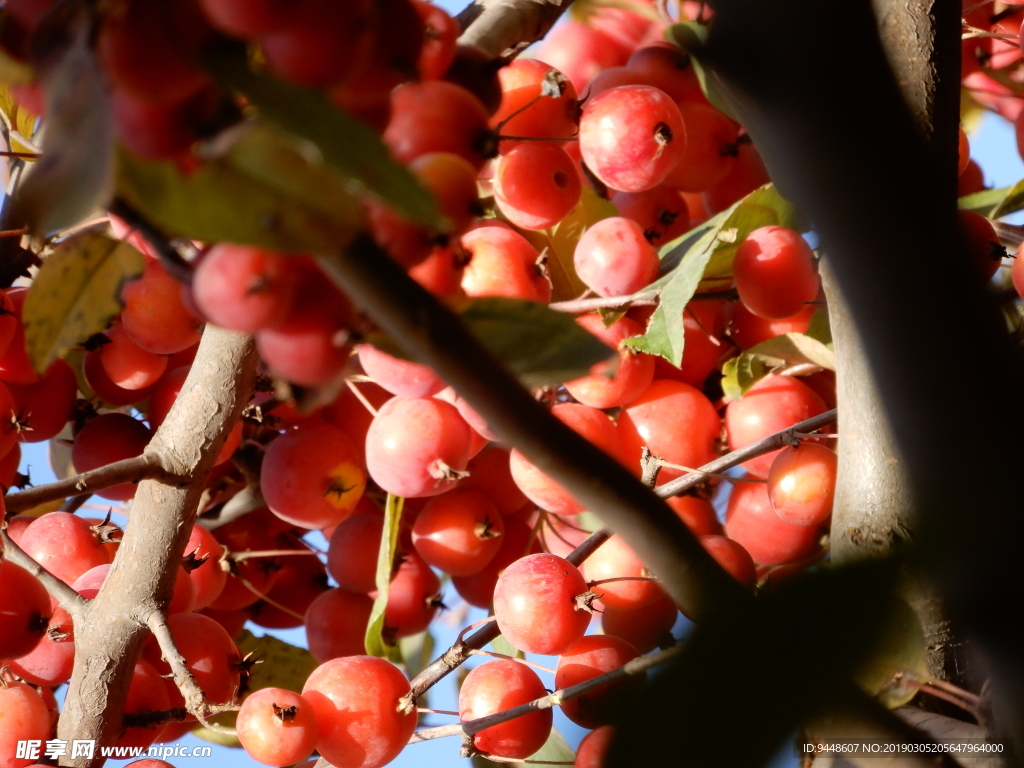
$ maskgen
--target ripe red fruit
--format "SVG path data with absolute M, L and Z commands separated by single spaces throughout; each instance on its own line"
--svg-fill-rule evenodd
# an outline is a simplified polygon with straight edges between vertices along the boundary
M 576 135 L 578 118 L 577 92 L 571 82 L 566 79 L 561 95 L 541 95 L 548 73 L 554 72 L 550 89 L 557 83 L 560 73 L 549 65 L 537 59 L 518 58 L 499 70 L 498 75 L 502 91 L 501 105 L 491 119 L 491 126 L 502 135 L 545 138 L 569 138 Z M 503 155 L 515 147 L 531 143 L 509 141 L 500 142 L 499 149 Z
M 0 290 L 0 359 L 3 359 L 21 327 L 20 320 L 20 306 L 16 309 L 15 305 L 6 292 Z M 22 296 L 20 304 L 23 303 L 25 290 L 9 289 Z M 22 330 L 21 343 L 24 343 Z
M 419 56 L 418 67 L 420 77 L 425 80 L 432 80 L 441 78 L 455 59 L 456 43 L 461 31 L 457 21 L 441 7 L 426 0 L 413 0 L 413 4 L 425 25 L 426 33 Z
M 91 568 L 110 563 L 110 554 L 86 520 L 66 512 L 54 511 L 38 518 L 28 526 L 22 535 L 21 546 L 34 560 L 69 585 Z
M 454 487 L 469 461 L 470 429 L 454 406 L 434 398 L 396 398 L 381 407 L 367 434 L 366 443 L 367 470 L 371 478 L 385 490 L 398 496 L 409 497 L 434 496 Z
M 125 414 L 117 413 L 106 413 L 92 419 L 76 434 L 72 449 L 72 462 L 79 473 L 88 472 L 118 461 L 141 456 L 150 440 L 151 434 L 145 424 Z M 97 495 L 110 500 L 123 501 L 134 497 L 137 486 L 131 483 L 124 483 L 96 491 Z
M 568 561 L 550 554 L 535 554 L 524 557 L 508 566 L 498 579 L 494 594 L 494 611 L 499 628 L 512 645 L 523 652 L 551 655 L 559 655 L 573 646 L 584 634 L 590 622 L 591 614 L 585 605 L 581 604 L 587 591 L 587 585 L 580 571 Z
M 706 499 L 693 495 L 681 495 L 665 499 L 666 502 L 695 535 L 701 535 L 720 534 L 722 529 L 711 502 Z
M 796 526 L 784 521 L 774 512 L 769 499 L 766 486 L 759 483 L 736 483 L 732 491 L 727 509 L 725 528 L 726 535 L 741 545 L 750 555 L 755 563 L 762 565 L 776 565 L 794 562 L 810 555 L 817 549 L 820 533 L 817 526 Z
M 689 56 L 674 45 L 657 44 L 638 49 L 629 58 L 626 65 L 628 69 L 644 76 L 645 84 L 658 88 L 667 94 L 679 105 L 682 112 L 684 102 L 707 103 L 699 82 L 695 68 Z M 690 126 L 687 122 L 687 137 L 689 141 Z
M 727 177 L 703 194 L 704 202 L 710 214 L 718 213 L 770 181 L 763 163 L 755 147 L 750 142 L 739 142 L 736 160 Z
M 105 336 L 108 341 L 99 347 L 100 359 L 109 380 L 122 389 L 135 390 L 148 388 L 155 384 L 164 373 L 168 360 L 166 355 L 156 354 L 140 347 L 128 336 L 120 322 L 115 322 L 106 332 Z
M 986 278 L 990 279 L 997 271 L 1005 252 L 991 222 L 985 217 L 972 211 L 963 210 L 958 212 L 961 227 L 971 259 L 977 264 Z
M 665 179 L 665 184 L 676 189 L 689 192 L 703 192 L 722 182 L 729 174 L 737 157 L 738 124 L 712 106 L 701 103 L 686 103 L 679 106 L 687 134 L 687 143 L 678 163 Z
M 401 359 L 388 354 L 369 344 L 358 344 L 355 348 L 359 354 L 359 361 L 365 373 L 372 378 L 377 385 L 396 395 L 409 398 L 428 397 L 441 391 L 446 385 L 429 366 Z
M 482 664 L 469 672 L 459 692 L 459 715 L 461 721 L 473 720 L 517 706 L 545 696 L 547 692 L 536 672 L 518 661 L 500 659 Z M 553 717 L 551 709 L 544 709 L 485 729 L 474 735 L 472 744 L 485 754 L 508 758 L 521 759 L 531 756 L 544 744 L 550 734 Z
M 467 295 L 472 297 L 497 296 L 547 303 L 551 297 L 551 284 L 540 268 L 540 254 L 523 236 L 507 227 L 494 225 L 482 225 L 464 234 L 461 239 L 462 246 L 470 255 L 470 260 L 465 269 L 461 285 Z
M 826 411 L 825 404 L 817 394 L 797 378 L 772 374 L 756 382 L 741 399 L 730 403 L 726 410 L 725 423 L 731 450 L 736 450 Z M 749 460 L 742 465 L 754 477 L 767 478 L 771 465 L 779 451 L 773 451 Z
M 461 86 L 441 80 L 432 80 L 423 82 L 402 84 L 392 92 L 392 116 L 383 137 L 397 160 L 408 163 L 420 156 L 432 152 L 451 152 L 466 159 L 476 168 L 480 168 L 485 160 L 495 155 L 495 139 L 488 125 L 489 116 L 487 110 L 477 97 Z
M 392 639 L 410 636 L 426 630 L 441 605 L 441 584 L 436 574 L 419 555 L 411 552 L 405 554 L 389 585 L 388 601 L 385 609 L 384 634 Z
M 199 0 L 201 10 L 210 23 L 219 30 L 235 37 L 248 38 L 263 34 L 285 25 L 291 5 L 287 0 Z
M 663 590 L 659 590 L 657 599 L 638 608 L 616 608 L 612 606 L 605 606 L 601 615 L 602 627 L 606 634 L 623 638 L 632 644 L 639 653 L 647 653 L 666 641 L 677 619 L 678 611 L 673 601 Z
M 644 564 L 628 545 L 616 534 L 602 544 L 585 562 L 583 567 L 587 582 L 624 577 L 651 577 Z M 593 591 L 598 594 L 603 605 L 619 608 L 638 608 L 656 600 L 662 589 L 655 581 L 643 581 L 623 580 L 594 586 Z
M 409 682 L 395 666 L 379 657 L 354 656 L 331 660 L 314 670 L 304 685 L 302 694 L 312 706 L 316 714 L 318 732 L 317 749 L 324 758 L 334 765 L 346 768 L 379 768 L 394 759 L 406 745 L 416 725 L 417 717 L 415 710 L 403 715 L 398 708 L 399 699 L 410 692 Z
M 203 70 L 190 61 L 189 54 L 197 51 L 208 38 L 211 31 L 192 3 L 174 2 L 134 2 L 122 7 L 121 12 L 107 17 L 98 32 L 97 50 L 105 74 L 115 87 L 128 91 L 143 99 L 156 103 L 169 104 L 183 101 L 205 87 L 209 81 Z
M 510 466 L 513 479 L 526 496 L 541 508 L 556 514 L 570 515 L 582 512 L 584 508 L 570 493 L 525 458 L 519 451 L 514 449 L 510 456 Z M 554 405 L 550 413 L 606 453 L 617 459 L 621 458 L 620 436 L 611 420 L 600 410 L 576 403 L 563 403 Z
M 494 504 L 500 514 L 504 516 L 512 515 L 523 507 L 528 500 L 512 479 L 509 465 L 510 453 L 508 449 L 496 446 L 490 446 L 485 448 L 469 462 L 467 469 L 469 476 L 460 483 L 459 488 L 473 489 L 482 493 Z
M 323 420 L 338 427 L 349 436 L 356 448 L 364 465 L 366 436 L 375 415 L 349 387 L 344 387 L 334 401 L 324 407 L 320 414 Z M 393 395 L 375 383 L 363 382 L 353 385 L 374 410 L 379 410 Z
M 4 559 L 0 559 L 0 659 L 15 659 L 26 656 L 35 649 L 44 635 L 53 613 L 49 596 L 42 584 L 26 570 Z
M 624 639 L 610 635 L 589 635 L 582 638 L 571 648 L 561 655 L 557 664 L 555 679 L 555 688 L 560 690 L 583 682 L 619 668 L 629 661 L 639 656 L 637 649 Z M 644 676 L 634 676 L 561 703 L 562 712 L 573 722 L 585 728 L 593 728 L 610 723 L 629 705 L 633 694 L 644 684 Z
M 800 446 L 785 448 L 777 455 L 770 468 L 768 479 L 768 492 L 773 507 L 781 519 L 796 525 L 820 525 L 826 522 L 831 513 L 835 491 L 838 458 L 835 452 L 822 445 L 804 441 Z
M 716 443 L 721 431 L 720 420 L 714 407 L 704 394 L 695 388 L 682 382 L 656 379 L 644 393 L 630 403 L 619 417 L 619 427 L 631 468 L 639 468 L 641 448 L 646 445 L 653 454 L 675 464 L 693 468 L 699 467 L 716 457 Z M 682 471 L 666 467 L 659 473 L 659 480 L 665 482 L 681 475 Z
M 615 360 L 592 365 L 590 375 L 566 382 L 565 387 L 574 398 L 585 405 L 600 409 L 624 406 L 641 394 L 649 387 L 654 375 L 655 361 L 653 357 L 636 351 L 621 344 L 626 339 L 641 335 L 645 332 L 640 324 L 626 317 L 621 318 L 607 328 L 599 314 L 578 316 L 575 322 L 619 353 Z
M 621 217 L 611 217 L 597 222 L 587 230 L 577 243 L 574 254 L 574 264 L 578 275 L 583 282 L 600 296 L 621 296 L 631 294 L 649 285 L 656 277 L 660 263 L 657 251 L 645 236 L 642 228 L 635 221 Z
M 198 525 L 194 525 L 184 551 L 185 557 L 192 555 L 195 561 L 203 561 L 188 571 L 195 590 L 195 603 L 194 610 L 201 610 L 208 607 L 214 602 L 224 589 L 228 574 L 220 566 L 219 560 L 223 553 L 223 548 L 210 531 Z
M 101 348 L 85 352 L 83 360 L 83 371 L 86 382 L 96 396 L 105 403 L 117 407 L 139 403 L 149 397 L 153 389 L 149 387 L 141 390 L 128 390 L 118 386 L 112 382 L 103 367 L 101 358 L 102 352 Z
M 366 653 L 364 639 L 374 600 L 366 595 L 339 589 L 329 589 L 314 600 L 309 606 L 305 615 L 305 629 L 309 649 L 314 658 L 320 663 L 344 656 L 356 656 Z
M 603 92 L 585 104 L 580 123 L 579 140 L 583 159 L 592 172 L 608 186 L 621 191 L 637 192 L 652 188 L 662 182 L 679 161 L 687 144 L 686 130 L 679 109 L 669 96 L 656 88 L 645 86 L 623 86 Z
M 366 478 L 355 447 L 343 431 L 329 424 L 324 423 L 292 431 L 276 439 L 267 447 L 261 471 L 261 491 L 271 511 L 286 522 L 305 528 L 320 528 L 336 525 L 350 515 L 365 489 Z
M 274 629 L 287 629 L 302 626 L 305 613 L 314 600 L 329 589 L 326 566 L 312 554 L 284 557 L 274 586 L 267 594 L 267 599 L 256 603 L 251 609 L 253 622 L 263 627 Z
M 279 572 L 278 561 L 273 558 L 260 557 L 247 559 L 236 564 L 235 573 L 229 574 L 224 587 L 210 607 L 218 611 L 232 611 L 251 606 L 272 588 Z M 249 514 L 217 529 L 214 536 L 231 552 L 266 551 L 281 549 L 281 543 L 271 526 L 281 520 L 265 508 Z M 245 581 L 252 587 L 246 586 Z
M 383 529 L 383 518 L 376 515 L 356 514 L 339 524 L 330 539 L 327 566 L 331 575 L 342 589 L 360 593 L 368 593 L 376 589 L 375 577 L 377 560 Z
M 613 726 L 606 725 L 598 728 L 584 736 L 577 749 L 575 761 L 575 768 L 604 768 L 606 755 L 615 732 Z
M 690 218 L 687 204 L 678 191 L 663 184 L 641 192 L 618 192 L 610 198 L 622 217 L 635 221 L 641 228 L 645 237 L 652 245 L 659 247 L 668 243 L 686 232 L 690 227 Z
M 313 708 L 305 698 L 295 692 L 279 688 L 266 688 L 254 692 L 247 698 L 238 714 L 236 725 L 238 738 L 247 754 L 259 763 L 271 766 L 290 766 L 308 758 L 316 746 L 317 734 L 317 722 Z
M 16 403 L 16 410 L 19 423 L 18 437 L 23 442 L 35 443 L 52 439 L 61 431 L 73 415 L 79 387 L 74 372 L 64 360 L 55 360 L 38 383 L 29 385 L 9 384 L 8 388 Z M 2 451 L 4 442 L 0 440 L 0 451 Z M 3 398 L 0 394 L 0 409 Z
M 20 678 L 33 685 L 48 686 L 61 685 L 70 679 L 73 669 L 75 648 L 74 644 L 73 625 L 70 615 L 62 608 L 56 607 L 43 635 L 32 651 L 15 659 L 9 658 L 3 662 Z M 0 582 L 3 582 L 3 571 L 0 565 Z M 6 641 L 9 633 L 5 631 L 3 636 Z M 4 654 L 0 650 L 0 658 Z
M 510 565 L 524 556 L 541 552 L 540 542 L 533 534 L 533 528 L 528 523 L 525 515 L 518 514 L 504 518 L 505 531 L 501 539 L 501 548 L 488 564 L 480 571 L 468 577 L 452 577 L 452 583 L 459 595 L 471 605 L 487 609 L 491 604 L 499 575 Z
M 182 301 L 180 284 L 169 275 L 159 261 L 147 261 L 143 276 L 125 286 L 122 294 L 125 304 L 121 317 L 124 330 L 137 345 L 150 352 L 163 355 L 169 355 L 185 350 L 198 342 L 200 338 L 199 329 L 201 325 L 190 313 Z
M 538 53 L 539 57 L 570 79 L 578 93 L 585 96 L 587 92 L 587 86 L 594 77 L 604 69 L 625 64 L 631 51 L 630 47 L 582 22 L 570 20 L 555 27 L 546 37 Z
M 754 314 L 741 303 L 737 303 L 734 308 L 734 312 L 730 330 L 731 339 L 742 349 L 747 349 L 776 336 L 791 332 L 806 333 L 815 310 L 815 305 L 806 305 L 796 314 L 788 318 L 773 320 L 765 319 Z
M 568 215 L 579 201 L 582 185 L 573 160 L 561 147 L 548 143 L 525 142 L 513 148 L 499 160 L 494 176 L 494 192 L 497 205 L 508 220 L 522 229 L 541 230 L 554 226 Z
M 199 309 L 208 320 L 219 326 L 245 333 L 252 333 L 282 320 L 290 307 L 295 290 L 294 273 L 290 268 L 287 256 L 256 247 L 223 243 L 213 246 L 203 257 L 195 271 L 192 289 L 195 302 Z
M 24 327 L 21 320 L 23 307 L 28 288 L 9 288 L 0 307 L 5 311 L 0 314 L 5 319 L 3 325 L 5 336 L 11 320 L 15 325 L 9 344 L 0 360 L 0 377 L 3 381 L 18 384 L 32 384 L 38 382 L 40 378 L 28 357 L 24 334 Z M 12 312 L 13 316 L 5 313 Z
M 53 721 L 45 703 L 39 693 L 27 684 L 7 681 L 0 688 L 0 719 L 5 725 L 0 731 L 0 767 L 5 768 L 24 768 L 32 764 L 33 760 L 16 758 L 18 741 L 35 740 L 41 743 L 50 738 L 53 730 Z
M 814 300 L 818 293 L 819 281 L 811 248 L 797 232 L 781 226 L 769 226 L 757 229 L 748 234 L 737 250 L 733 266 L 736 287 L 742 302 L 752 313 L 767 319 L 784 319 L 797 314 L 807 302 Z
M 289 5 L 286 23 L 275 27 L 260 36 L 259 41 L 269 70 L 280 77 L 305 86 L 322 87 L 337 83 L 349 75 L 371 50 L 374 43 L 372 31 L 373 5 L 369 0 L 355 0 L 340 4 L 332 0 L 302 0 Z
M 240 681 L 240 653 L 225 629 L 212 618 L 194 613 L 181 613 L 169 616 L 167 623 L 176 646 L 185 660 L 186 664 L 210 703 L 231 703 L 238 692 Z M 161 651 L 152 636 L 144 647 L 144 655 L 160 675 L 170 675 L 170 667 L 161 657 Z M 182 706 L 182 699 L 175 688 L 171 706 Z
M 417 552 L 428 564 L 454 576 L 469 576 L 483 569 L 499 550 L 504 527 L 501 517 L 494 505 L 483 493 L 467 488 L 456 488 L 429 500 L 417 516 L 412 531 L 412 540 Z
M 725 570 L 744 586 L 751 588 L 756 584 L 757 578 L 755 566 L 750 554 L 737 542 L 725 536 L 717 535 L 708 535 L 699 537 L 702 545 Z

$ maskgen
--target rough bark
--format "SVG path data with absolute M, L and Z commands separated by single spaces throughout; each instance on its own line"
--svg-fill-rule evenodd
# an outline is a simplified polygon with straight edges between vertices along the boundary
M 1018 438 L 1024 427 L 1024 408 L 1018 400 L 994 395 L 1024 386 L 1021 361 L 1008 340 L 989 287 L 967 255 L 958 226 L 946 171 L 937 165 L 889 72 L 870 7 L 863 0 L 844 5 L 844 22 L 823 40 L 815 23 L 819 5 L 808 0 L 766 4 L 743 0 L 719 0 L 707 58 L 766 160 L 771 176 L 806 215 L 820 236 L 860 334 L 870 367 L 886 382 L 880 394 L 921 511 L 913 553 L 947 602 L 952 620 L 963 622 L 991 677 L 999 728 L 1024 735 L 1024 661 L 1019 654 L 1019 639 L 1024 633 L 1024 594 L 1020 589 L 1018 542 L 1024 534 L 1016 479 L 1024 452 Z M 972 484 L 963 476 L 966 467 L 985 467 L 984 479 Z
M 837 396 L 842 412 L 842 440 L 839 447 L 839 471 L 831 530 L 832 556 L 838 564 L 861 557 L 885 555 L 914 538 L 916 508 L 906 463 L 900 458 L 893 429 L 883 406 L 882 391 L 887 382 L 872 371 L 864 341 L 837 280 L 826 262 L 822 271 L 837 359 Z M 940 192 L 948 209 L 956 204 L 957 130 L 959 115 L 959 5 L 948 0 L 872 0 L 882 47 L 899 91 L 941 180 Z M 938 601 L 919 579 L 909 578 L 906 593 L 922 623 L 929 646 L 929 666 L 934 676 L 964 682 L 965 664 L 954 657 L 958 646 Z
M 197 357 L 175 405 L 145 451 L 156 457 L 169 475 L 179 479 L 175 484 L 150 479 L 140 483 L 132 508 L 131 516 L 104 588 L 92 603 L 82 621 L 76 621 L 76 664 L 57 731 L 62 740 L 94 739 L 101 747 L 113 744 L 120 735 L 124 703 L 133 669 L 153 616 L 164 610 L 169 603 L 182 553 L 196 517 L 198 503 L 206 479 L 230 429 L 249 400 L 255 382 L 257 357 L 251 338 L 209 326 L 205 330 Z M 60 765 L 90 768 L 103 764 L 98 756 L 91 759 L 62 757 Z
M 464 31 L 459 43 L 478 46 L 493 55 L 514 55 L 531 43 L 542 38 L 554 24 L 565 9 L 571 4 L 573 0 L 475 0 L 456 17 Z

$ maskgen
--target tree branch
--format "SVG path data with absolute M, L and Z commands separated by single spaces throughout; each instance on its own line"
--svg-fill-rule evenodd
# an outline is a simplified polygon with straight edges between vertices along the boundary
M 41 582 L 48 592 L 69 615 L 76 621 L 81 617 L 88 606 L 89 602 L 68 585 L 42 566 L 17 545 L 10 537 L 5 527 L 0 530 L 0 541 L 3 545 L 3 556 L 31 573 Z
M 475 0 L 456 16 L 464 32 L 459 40 L 460 44 L 477 46 L 495 56 L 505 56 L 514 55 L 530 44 L 544 37 L 567 7 L 571 4 L 572 0 Z
M 148 627 L 169 603 L 181 557 L 196 516 L 198 503 L 206 480 L 227 435 L 250 398 L 255 382 L 258 359 L 251 338 L 207 325 L 196 358 L 174 406 L 146 449 L 181 484 L 169 485 L 156 480 L 145 480 L 139 484 L 129 521 L 104 588 L 89 607 L 88 621 L 76 624 L 76 651 L 74 671 L 57 729 L 60 740 L 93 739 L 101 746 L 111 746 L 120 736 L 125 699 L 134 665 L 149 631 Z M 94 760 L 62 758 L 60 764 L 80 768 L 97 768 L 102 762 L 98 751 Z
M 26 490 L 7 494 L 3 500 L 8 513 L 24 511 L 48 502 L 74 497 L 88 496 L 106 488 L 123 483 L 138 483 L 147 479 L 172 480 L 173 476 L 166 472 L 158 455 L 147 452 L 140 456 L 116 462 L 94 470 L 51 483 L 30 488 Z

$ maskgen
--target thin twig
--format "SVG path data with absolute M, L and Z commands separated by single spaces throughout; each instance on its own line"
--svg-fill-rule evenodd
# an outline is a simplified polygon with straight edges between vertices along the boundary
M 318 556 L 320 552 L 310 549 L 280 549 L 278 550 L 246 551 L 238 552 L 227 552 L 221 557 L 224 559 L 239 562 L 254 558 L 268 557 L 291 556 L 299 555 L 304 556 Z
M 0 539 L 3 545 L 3 556 L 12 562 L 28 571 L 39 580 L 50 594 L 64 610 L 68 612 L 76 622 L 88 608 L 89 602 L 68 585 L 46 569 L 24 551 L 10 537 L 5 526 L 0 531 Z
M 768 483 L 766 479 L 747 477 L 738 477 L 712 472 L 704 471 L 700 469 L 692 468 L 672 463 L 659 458 L 655 458 L 659 465 L 663 467 L 693 473 L 699 474 L 705 477 L 716 478 L 732 482 Z
M 616 669 L 573 686 L 568 687 L 532 701 L 494 714 L 460 723 L 421 730 L 413 734 L 409 744 L 443 737 L 466 734 L 473 735 L 493 726 L 545 709 L 579 697 L 591 691 L 644 672 L 677 656 L 682 652 L 683 645 L 635 658 Z
M 149 479 L 172 479 L 161 464 L 159 456 L 154 453 L 145 453 L 140 456 L 113 463 L 92 471 L 73 476 L 66 479 L 5 495 L 4 502 L 8 512 L 18 512 L 27 510 L 47 502 L 79 496 L 88 496 L 106 488 L 125 483 L 135 483 Z
M 371 414 L 372 416 L 377 417 L 377 410 L 356 385 L 353 379 L 355 377 L 349 377 L 345 379 L 346 386 L 351 390 L 353 394 Z

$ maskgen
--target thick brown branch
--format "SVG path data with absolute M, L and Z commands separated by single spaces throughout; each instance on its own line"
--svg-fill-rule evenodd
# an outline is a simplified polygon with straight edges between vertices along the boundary
M 61 499 L 91 495 L 100 490 L 124 483 L 137 483 L 147 479 L 167 479 L 171 477 L 164 469 L 158 456 L 147 452 L 140 456 L 113 463 L 95 470 L 51 483 L 8 494 L 4 499 L 5 506 L 9 514 L 24 511 L 45 503 Z
M 3 545 L 3 556 L 31 573 L 41 582 L 48 592 L 58 603 L 75 621 L 81 616 L 88 605 L 88 601 L 83 598 L 68 585 L 46 569 L 26 553 L 9 536 L 5 527 L 0 532 L 0 539 Z
M 466 45 L 475 45 L 493 55 L 513 55 L 544 36 L 573 0 L 475 0 L 458 15 L 457 19 L 464 31 L 459 42 Z
M 410 740 L 409 744 L 448 736 L 465 734 L 472 735 L 485 729 L 529 714 L 533 712 L 551 708 L 565 701 L 569 701 L 596 689 L 642 673 L 679 655 L 684 647 L 678 646 L 636 658 L 616 669 L 573 686 L 568 687 L 532 701 L 488 716 L 455 724 L 422 730 L 415 733 Z
M 125 728 L 151 728 L 162 724 L 183 722 L 191 715 L 185 707 L 176 707 L 167 710 L 138 713 L 125 713 L 123 723 Z

